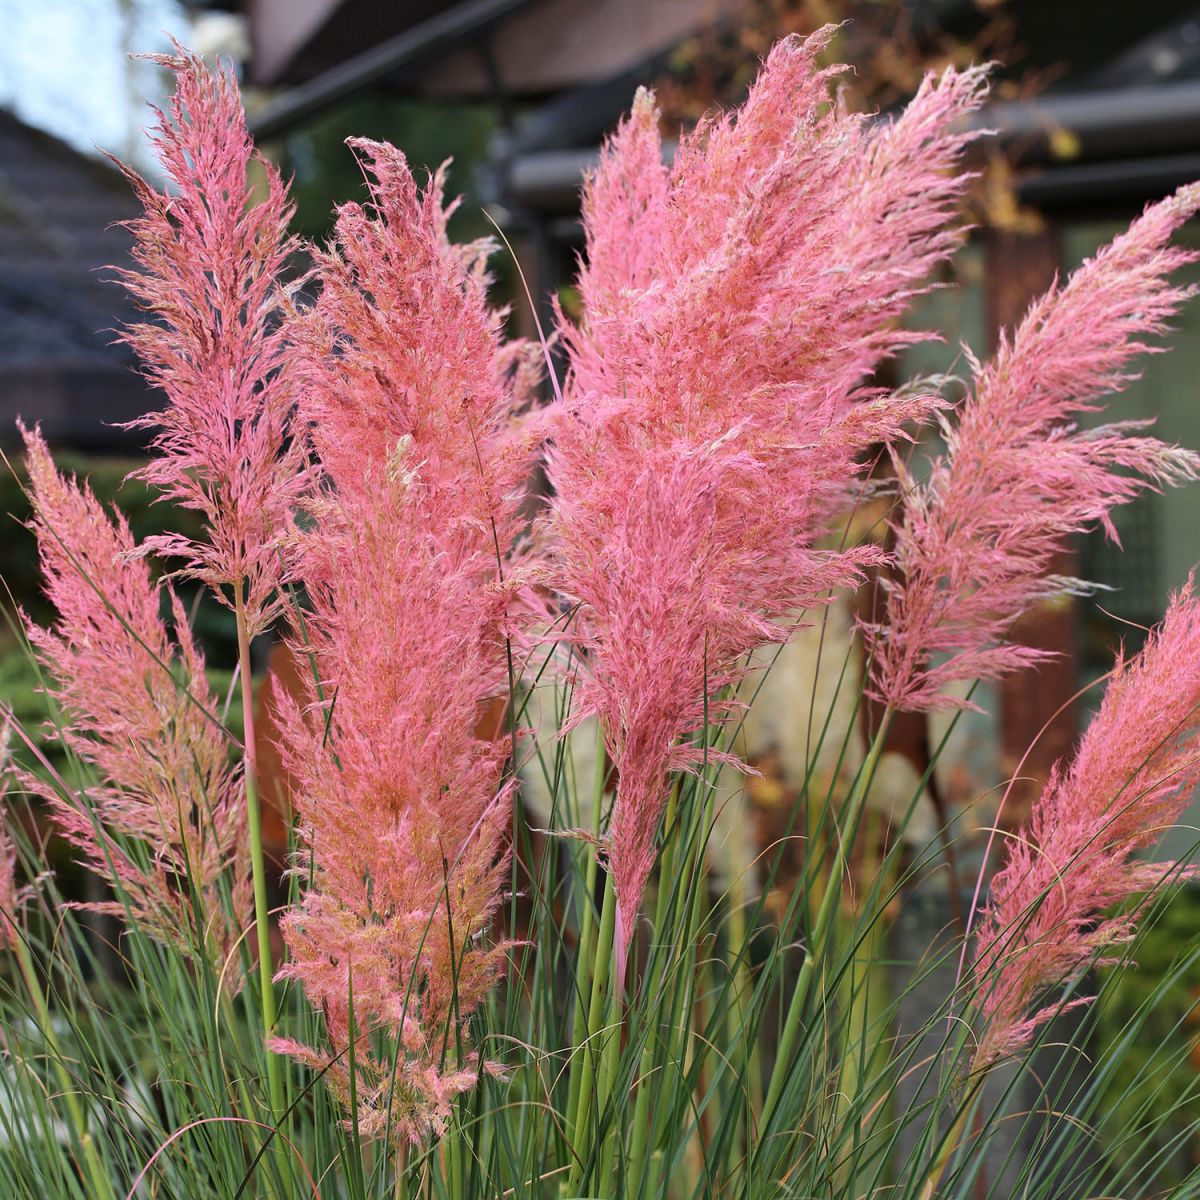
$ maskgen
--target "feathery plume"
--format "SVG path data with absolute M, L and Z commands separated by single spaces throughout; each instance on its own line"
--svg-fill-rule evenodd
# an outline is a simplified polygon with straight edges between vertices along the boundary
M 51 673 L 50 693 L 65 715 L 62 737 L 74 754 L 94 769 L 100 782 L 87 799 L 62 795 L 52 785 L 31 775 L 26 783 L 47 801 L 55 825 L 94 873 L 115 883 L 125 900 L 85 906 L 122 917 L 128 911 L 145 933 L 187 949 L 211 943 L 217 953 L 237 934 L 237 922 L 214 919 L 223 911 L 219 885 L 228 870 L 237 912 L 247 899 L 244 851 L 244 816 L 238 798 L 238 772 L 229 763 L 225 738 L 213 715 L 217 708 L 181 605 L 171 595 L 175 644 L 169 639 L 160 611 L 160 594 L 121 514 L 109 518 L 90 490 L 59 475 L 39 431 L 22 427 L 34 514 L 30 526 L 37 536 L 45 591 L 59 615 L 51 629 L 27 621 L 28 635 Z M 191 889 L 201 900 L 211 928 L 193 930 L 195 911 Z
M 682 738 L 730 710 L 717 697 L 742 674 L 741 657 L 759 645 L 786 640 L 797 611 L 827 602 L 832 589 L 855 584 L 880 554 L 869 546 L 832 554 L 815 548 L 862 475 L 869 448 L 894 441 L 940 406 L 936 398 L 895 395 L 863 383 L 882 359 L 918 337 L 893 324 L 933 267 L 958 246 L 962 233 L 947 226 L 966 179 L 954 171 L 968 138 L 958 124 L 982 100 L 984 76 L 975 70 L 929 79 L 901 116 L 874 124 L 830 99 L 834 70 L 819 70 L 815 61 L 832 34 L 779 43 L 737 114 L 708 120 L 682 142 L 670 169 L 663 164 L 656 108 L 645 90 L 605 150 L 583 198 L 588 260 L 579 273 L 584 323 L 561 328 L 571 361 L 566 397 L 555 418 L 549 466 L 554 492 L 549 519 L 555 585 L 578 610 L 574 634 L 588 663 L 575 718 L 599 713 L 620 783 L 607 848 L 619 897 L 617 956 L 622 961 L 652 861 L 668 770 L 696 764 Z
M 1171 600 L 1165 619 L 1135 658 L 1118 660 L 1101 708 L 1089 726 L 1070 768 L 1054 769 L 1022 835 L 1011 842 L 1003 869 L 993 878 L 990 903 L 980 927 L 976 965 L 982 996 L 983 1031 L 973 1061 L 982 1068 L 1027 1044 L 1038 1027 L 1061 1009 L 1058 1004 L 1036 1007 L 1039 994 L 1088 968 L 1104 950 L 1132 939 L 1141 906 L 1108 916 L 1111 907 L 1134 901 L 1180 870 L 1178 865 L 1134 858 L 1177 821 L 1200 777 L 1200 607 L 1193 580 Z
M 305 850 L 299 868 L 312 877 L 302 901 L 281 923 L 291 953 L 279 976 L 300 980 L 311 1003 L 325 1014 L 328 1051 L 277 1040 L 274 1047 L 320 1068 L 344 1104 L 351 1096 L 350 1039 L 354 1030 L 358 1128 L 366 1135 L 416 1141 L 443 1126 L 453 1097 L 473 1085 L 480 1069 L 462 1026 L 501 971 L 507 947 L 486 941 L 503 883 L 512 786 L 503 780 L 509 744 L 475 733 L 485 703 L 508 692 L 508 668 L 501 629 L 520 583 L 510 564 L 527 470 L 509 419 L 528 375 L 499 341 L 499 320 L 487 307 L 482 246 L 456 248 L 446 239 L 441 173 L 421 192 L 400 152 L 383 144 L 355 142 L 370 179 L 371 205 L 346 204 L 338 212 L 333 246 L 315 256 L 319 298 L 291 323 L 304 383 L 301 410 L 321 459 L 322 493 L 311 505 L 312 529 L 300 539 L 303 576 L 310 602 L 301 652 L 314 654 L 316 680 L 304 705 L 281 699 L 282 752 L 293 779 Z M 380 1032 L 401 1047 L 399 1070 L 371 1053 L 369 1035 Z
M 1170 245 L 1171 234 L 1200 209 L 1200 185 L 1193 185 L 1150 207 L 1130 228 L 1037 302 L 985 366 L 972 360 L 975 384 L 955 423 L 945 427 L 946 452 L 935 460 L 927 480 L 918 485 L 898 463 L 907 500 L 896 533 L 897 578 L 889 582 L 885 618 L 866 630 L 872 661 L 872 687 L 879 700 L 912 712 L 962 704 L 943 690 L 953 682 L 995 678 L 1040 661 L 1048 653 L 1003 640 L 1014 619 L 1039 600 L 1075 585 L 1047 573 L 1071 536 L 1097 524 L 1116 540 L 1109 512 L 1144 491 L 1198 477 L 1200 456 L 1134 432 L 1145 423 L 1123 422 L 1080 431 L 1072 423 L 1079 415 L 1102 411 L 1102 399 L 1134 379 L 1128 365 L 1137 354 L 1157 349 L 1148 343 L 1195 289 L 1170 284 L 1170 274 L 1198 257 L 1195 252 Z
M 296 244 L 286 234 L 292 211 L 279 172 L 252 148 L 236 83 L 228 72 L 210 73 L 199 58 L 181 53 L 151 58 L 176 74 L 176 91 L 167 113 L 160 112 L 152 137 L 172 190 L 160 193 L 129 167 L 121 165 L 146 213 L 130 223 L 137 269 L 116 272 L 135 300 L 157 320 L 128 327 L 121 336 L 139 354 L 148 379 L 167 393 L 167 408 L 131 422 L 133 426 L 159 429 L 152 442 L 159 454 L 137 473 L 169 498 L 204 514 L 209 540 L 199 543 L 174 534 L 147 539 L 143 549 L 186 558 L 185 572 L 207 583 L 221 602 L 232 608 L 243 589 L 249 637 L 261 632 L 277 613 L 276 588 L 285 572 L 280 549 L 304 478 L 301 462 L 287 432 L 292 390 L 279 320 L 281 275 Z
M 0 825 L 0 947 L 9 948 L 19 935 L 17 924 L 23 903 L 16 882 L 16 848 L 6 825 Z
M 310 251 L 321 290 L 311 308 L 291 319 L 287 332 L 297 348 L 295 370 L 303 376 L 301 414 L 323 469 L 343 493 L 364 488 L 365 468 L 393 469 L 387 464 L 410 443 L 419 455 L 422 480 L 433 489 L 424 506 L 432 528 L 442 520 L 437 506 L 445 505 L 447 519 L 478 523 L 467 542 L 491 539 L 490 522 L 513 520 L 512 493 L 524 491 L 532 427 L 508 419 L 531 402 L 540 377 L 538 347 L 519 341 L 501 346 L 504 313 L 487 305 L 487 260 L 496 247 L 489 238 L 460 246 L 449 241 L 445 227 L 458 202 L 444 202 L 445 167 L 419 188 L 402 154 L 389 144 L 350 138 L 369 183 L 371 208 L 351 202 L 338 207 L 336 246 Z M 497 528 L 506 548 L 514 530 Z
M 9 830 L 6 815 L 0 818 L 0 948 L 12 947 L 16 939 L 20 936 L 17 923 L 28 896 L 28 889 L 17 887 L 17 875 L 16 848 Z M 4 712 L 0 717 L 0 801 L 5 798 L 10 774 L 9 749 L 10 716 Z

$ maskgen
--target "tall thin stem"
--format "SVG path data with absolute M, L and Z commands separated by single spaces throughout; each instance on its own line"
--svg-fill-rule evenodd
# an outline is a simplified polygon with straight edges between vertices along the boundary
M 258 786 L 249 642 L 242 588 L 237 589 L 235 613 L 236 617 L 243 717 L 245 795 L 252 875 L 260 984 L 261 1007 L 265 1037 L 270 1038 L 276 1030 L 277 1016 L 273 979 L 273 965 L 270 941 L 269 912 Z M 269 1100 L 274 1117 L 280 1119 L 285 1109 L 280 1062 L 277 1055 L 268 1048 L 266 1052 Z
M 648 1031 L 639 1066 L 637 1086 L 627 1178 L 635 1189 L 640 1188 L 646 1165 L 649 1138 L 651 1090 L 656 1054 L 653 1032 Z M 665 840 L 661 856 L 654 925 L 655 943 L 661 942 L 664 936 L 668 903 L 669 882 L 674 878 L 673 859 L 677 838 L 672 835 L 675 829 L 680 787 L 678 777 L 671 788 L 663 824 Z
M 594 939 L 596 931 L 594 899 L 598 868 L 596 856 L 589 846 L 580 852 L 586 857 L 586 866 L 582 867 L 585 883 L 584 892 L 580 899 L 581 916 L 575 979 L 576 1000 L 572 1030 L 572 1047 L 582 1047 L 586 1043 L 592 971 L 595 954 Z M 596 759 L 592 795 L 592 818 L 593 834 L 598 842 L 602 826 L 603 797 L 608 765 L 602 726 L 597 719 Z M 579 1091 L 582 1081 L 582 1071 L 573 1069 L 570 1075 L 567 1110 L 569 1127 L 573 1127 L 579 1104 Z
M 932 1200 L 944 1173 L 958 1147 L 970 1113 L 970 1108 L 965 1105 L 948 1132 L 924 1182 L 920 1194 L 920 1200 Z
M 610 872 L 606 875 L 599 936 L 596 946 L 595 969 L 592 980 L 585 1040 L 576 1050 L 580 1057 L 581 1082 L 578 1097 L 578 1107 L 567 1134 L 576 1156 L 568 1179 L 567 1195 L 575 1195 L 583 1181 L 591 1140 L 587 1135 L 593 1102 L 593 1085 L 596 1075 L 596 1061 L 601 1052 L 596 1043 L 603 1029 L 610 970 L 614 952 L 616 898 Z M 606 1036 L 617 1036 L 610 1029 Z

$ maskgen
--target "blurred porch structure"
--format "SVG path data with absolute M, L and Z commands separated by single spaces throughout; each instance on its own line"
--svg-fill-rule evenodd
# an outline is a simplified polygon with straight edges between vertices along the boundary
M 347 99 L 372 94 L 483 100 L 494 108 L 496 130 L 477 185 L 486 206 L 511 239 L 534 297 L 545 297 L 568 285 L 582 244 L 578 219 L 579 184 L 604 135 L 628 105 L 635 86 L 663 73 L 683 45 L 715 28 L 735 31 L 749 9 L 747 0 L 472 0 L 451 4 L 417 2 L 380 6 L 360 0 L 245 0 L 254 50 L 247 77 L 274 96 L 252 119 L 256 135 L 285 151 L 291 136 Z M 921 351 L 899 365 L 903 373 L 954 366 L 960 341 L 984 352 L 1061 270 L 1073 267 L 1147 203 L 1200 174 L 1200 6 L 1193 0 L 1149 0 L 1137 6 L 1106 0 L 1088 5 L 1085 21 L 1075 0 L 1012 0 L 1004 5 L 1023 66 L 1053 81 L 1032 100 L 1000 98 L 981 115 L 1012 166 L 1017 198 L 1032 218 L 1013 228 L 983 228 L 965 255 L 960 289 L 933 298 L 921 316 L 944 329 L 948 348 Z M 1138 640 L 1136 625 L 1152 622 L 1200 554 L 1200 523 L 1188 519 L 1189 491 L 1140 501 L 1119 515 L 1126 535 L 1123 556 L 1092 539 L 1079 546 L 1078 573 L 1115 588 L 1104 609 L 1068 602 L 1047 606 L 1023 619 L 1020 637 L 1060 651 L 1059 660 L 1004 685 L 989 705 L 1000 717 L 976 743 L 982 775 L 1012 773 L 1034 739 L 1012 801 L 1015 818 L 1052 762 L 1070 748 L 1080 721 L 1073 695 L 1081 681 L 1104 672 L 1117 639 Z M 1116 409 L 1120 416 L 1156 416 L 1163 436 L 1200 446 L 1200 410 L 1191 393 L 1200 368 L 1200 314 L 1188 312 L 1171 355 L 1156 361 Z M 996 7 L 965 0 L 899 0 L 917 41 L 970 37 Z M 920 768 L 919 746 L 900 747 Z

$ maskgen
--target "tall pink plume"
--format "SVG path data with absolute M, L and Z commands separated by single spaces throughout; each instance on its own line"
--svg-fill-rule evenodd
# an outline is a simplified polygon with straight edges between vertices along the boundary
M 129 914 L 148 934 L 190 950 L 203 946 L 220 958 L 237 936 L 248 896 L 243 809 L 201 657 L 192 640 L 186 616 L 173 594 L 174 642 L 169 637 L 161 615 L 161 591 L 153 583 L 122 515 L 108 516 L 90 490 L 58 475 L 39 431 L 22 428 L 44 587 L 58 617 L 48 630 L 27 621 L 28 634 L 49 671 L 49 691 L 63 712 L 62 736 L 69 749 L 96 772 L 97 784 L 83 796 L 64 796 L 50 783 L 30 774 L 26 784 L 45 798 L 56 826 L 98 876 L 114 881 L 125 899 L 87 906 L 119 916 Z M 226 910 L 221 877 L 233 894 L 233 912 Z M 205 928 L 195 929 L 197 911 L 207 914 Z
M 786 639 L 799 611 L 829 602 L 833 589 L 854 585 L 879 555 L 867 546 L 836 554 L 816 548 L 865 472 L 870 448 L 892 443 L 940 406 L 934 397 L 903 398 L 865 383 L 881 360 L 916 338 L 894 322 L 930 273 L 959 243 L 963 233 L 949 225 L 966 178 L 955 170 L 968 138 L 962 120 L 983 96 L 983 73 L 950 71 L 926 82 L 907 110 L 893 121 L 871 122 L 830 100 L 831 72 L 815 62 L 832 34 L 829 29 L 805 41 L 789 39 L 775 48 L 739 111 L 707 122 L 682 140 L 672 166 L 664 166 L 657 110 L 644 90 L 606 149 L 583 197 L 588 256 L 580 274 L 583 324 L 561 324 L 572 370 L 552 427 L 550 536 L 556 557 L 551 573 L 558 589 L 579 606 L 574 632 L 588 663 L 575 718 L 598 712 L 620 782 L 607 846 L 619 899 L 618 967 L 622 965 L 650 869 L 670 769 L 696 764 L 683 738 L 726 712 L 715 698 L 743 671 L 738 661 L 756 646 Z
M 1122 423 L 1080 430 L 1072 423 L 1079 415 L 1101 411 L 1103 396 L 1121 389 L 1133 378 L 1129 367 L 1194 289 L 1170 284 L 1171 272 L 1199 257 L 1194 251 L 1170 246 L 1171 234 L 1200 209 L 1200 185 L 1191 185 L 1151 207 L 1125 232 L 1033 305 L 1013 334 L 1002 338 L 994 357 L 985 366 L 973 361 L 975 384 L 955 423 L 945 426 L 946 450 L 920 485 L 899 466 L 906 497 L 903 518 L 896 528 L 897 581 L 891 584 L 884 617 L 867 634 L 873 660 L 872 687 L 879 698 L 901 710 L 927 710 L 960 704 L 944 691 L 953 682 L 995 678 L 1039 661 L 1047 653 L 1003 640 L 1015 618 L 1034 603 L 1072 584 L 1047 573 L 1072 535 L 1099 524 L 1115 540 L 1109 512 L 1143 492 L 1200 475 L 1200 456 L 1135 433 L 1141 423 Z
M 281 278 L 295 245 L 286 233 L 292 210 L 277 170 L 253 151 L 236 83 L 228 73 L 210 73 L 197 57 L 182 54 L 153 59 L 176 73 L 176 91 L 168 113 L 161 113 L 152 137 L 171 189 L 160 193 L 129 167 L 122 167 L 146 213 L 130 223 L 138 269 L 117 272 L 130 294 L 155 320 L 128 328 L 122 336 L 140 356 L 147 377 L 167 394 L 167 407 L 131 423 L 158 430 L 153 443 L 159 454 L 137 473 L 172 499 L 203 514 L 209 529 L 206 542 L 169 534 L 147 540 L 144 549 L 186 558 L 186 572 L 206 582 L 222 602 L 233 608 L 242 589 L 251 636 L 266 627 L 277 611 L 276 587 L 287 571 L 281 551 L 303 481 L 301 461 L 287 434 L 292 390 L 279 320 Z
M 1011 842 L 1005 865 L 992 882 L 991 901 L 979 930 L 976 966 L 983 1024 L 974 1060 L 981 1068 L 1027 1045 L 1038 1027 L 1062 1008 L 1057 1003 L 1038 1007 L 1038 995 L 1087 969 L 1106 949 L 1131 940 L 1145 894 L 1165 879 L 1181 874 L 1177 863 L 1154 863 L 1137 856 L 1178 820 L 1200 778 L 1200 603 L 1192 581 L 1172 599 L 1163 623 L 1136 658 L 1118 661 L 1100 710 L 1087 729 L 1071 767 L 1053 772 L 1022 836 Z M 1109 911 L 1120 904 L 1129 906 L 1112 916 Z
M 335 478 L 341 491 L 364 488 L 364 466 L 385 467 L 410 439 L 419 457 L 422 479 L 432 489 L 425 508 L 432 526 L 441 520 L 472 523 L 471 531 L 455 530 L 472 547 L 489 538 L 492 520 L 504 545 L 512 543 L 513 495 L 523 491 L 530 454 L 530 428 L 521 420 L 508 420 L 532 403 L 540 376 L 539 348 L 517 340 L 501 347 L 504 313 L 487 305 L 487 260 L 495 247 L 489 239 L 461 246 L 448 240 L 445 223 L 457 204 L 444 203 L 445 168 L 420 189 L 400 152 L 390 145 L 352 138 L 370 188 L 371 208 L 350 202 L 337 209 L 337 244 L 328 250 L 311 249 L 321 290 L 312 307 L 292 320 L 287 333 L 299 349 L 294 368 L 304 376 L 302 416 L 325 472 Z
M 312 529 L 300 538 L 300 562 L 311 605 L 296 652 L 315 655 L 315 678 L 305 705 L 282 703 L 283 749 L 292 774 L 305 848 L 301 869 L 313 873 L 301 904 L 282 919 L 291 958 L 279 974 L 300 980 L 311 1003 L 323 1012 L 330 1044 L 326 1050 L 281 1041 L 277 1047 L 323 1069 L 342 1102 L 350 1102 L 350 1028 L 400 1039 L 402 1054 L 394 1087 L 390 1059 L 373 1057 L 366 1037 L 356 1047 L 358 1126 L 366 1135 L 416 1141 L 444 1124 L 453 1096 L 475 1084 L 479 1068 L 462 1025 L 483 999 L 503 965 L 508 948 L 485 937 L 504 885 L 512 788 L 503 778 L 510 742 L 483 728 L 487 705 L 502 707 L 509 687 L 504 637 L 523 585 L 512 564 L 529 464 L 525 438 L 510 419 L 531 379 L 525 353 L 500 346 L 498 317 L 487 307 L 482 247 L 456 248 L 447 241 L 440 174 L 421 192 L 400 152 L 384 144 L 354 143 L 370 176 L 371 206 L 345 205 L 338 211 L 334 244 L 315 259 L 319 298 L 292 322 L 303 381 L 301 409 L 321 458 L 322 495 L 310 505 Z

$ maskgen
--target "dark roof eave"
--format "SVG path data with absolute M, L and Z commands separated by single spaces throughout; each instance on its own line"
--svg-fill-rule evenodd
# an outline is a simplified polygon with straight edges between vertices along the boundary
M 1167 84 L 1048 93 L 1031 101 L 998 102 L 988 105 L 978 116 L 979 125 L 995 131 L 1000 141 L 1026 161 L 1053 162 L 1056 136 L 1065 130 L 1075 141 L 1079 160 L 1130 158 L 1187 152 L 1200 148 L 1200 81 Z
M 1168 194 L 1183 185 L 1200 179 L 1200 151 L 1182 154 L 1097 162 L 1060 164 L 1030 173 L 1020 181 L 1019 192 L 1023 202 L 1043 211 L 1068 208 L 1077 209 L 1095 206 L 1139 204 Z
M 310 118 L 323 112 L 331 106 L 377 83 L 398 70 L 415 65 L 450 51 L 468 39 L 481 37 L 498 24 L 536 0 L 464 0 L 450 8 L 341 63 L 313 79 L 295 87 L 250 117 L 250 131 L 256 139 L 268 139 L 285 135 Z
M 1090 200 L 1089 189 L 1109 199 L 1149 198 L 1200 176 L 1200 82 L 1099 92 L 1050 94 L 1034 102 L 1005 102 L 989 105 L 975 120 L 980 128 L 991 130 L 1024 169 L 1036 168 L 1022 182 L 1022 196 L 1030 203 L 1060 205 Z M 539 213 L 561 214 L 575 208 L 583 175 L 599 161 L 597 147 L 578 149 L 554 149 L 516 155 L 508 165 L 505 198 L 513 207 Z M 1065 130 L 1073 136 L 1077 155 L 1069 160 L 1056 156 L 1057 134 Z

